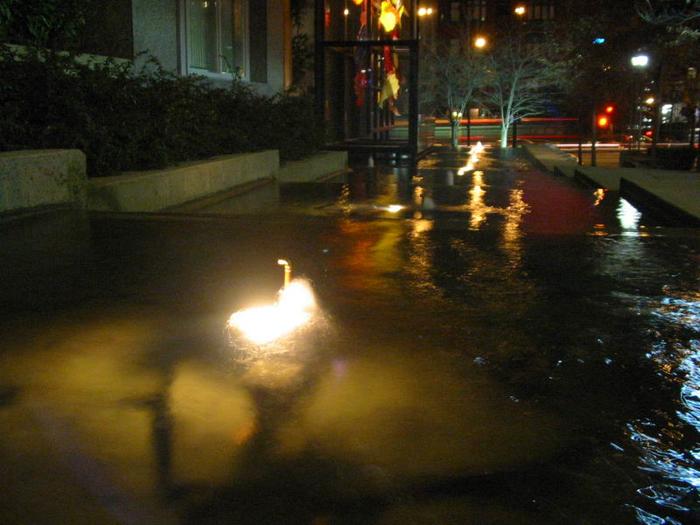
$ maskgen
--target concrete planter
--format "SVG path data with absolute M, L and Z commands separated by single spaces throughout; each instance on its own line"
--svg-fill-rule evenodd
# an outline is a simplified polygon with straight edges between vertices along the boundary
M 84 154 L 78 150 L 25 150 L 21 151 L 0 153 L 0 213 L 52 206 L 63 206 L 80 208 L 85 207 L 87 183 Z
M 98 211 L 141 212 L 157 211 L 210 195 L 249 182 L 274 176 L 279 166 L 279 157 L 277 149 L 258 152 L 223 156 L 208 160 L 182 164 L 175 167 L 159 170 L 126 173 L 121 175 L 90 180 L 88 186 L 88 209 Z
M 310 157 L 297 161 L 288 161 L 282 165 L 276 175 L 278 182 L 282 184 L 286 183 L 303 182 L 312 182 L 326 176 L 346 170 L 348 165 L 348 154 L 344 151 L 328 151 L 326 152 L 320 152 Z

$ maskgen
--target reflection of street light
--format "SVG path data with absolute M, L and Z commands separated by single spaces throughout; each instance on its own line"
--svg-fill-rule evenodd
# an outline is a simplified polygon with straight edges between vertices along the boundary
M 479 36 L 474 39 L 474 46 L 479 49 L 483 49 L 487 44 L 487 40 L 484 36 Z
M 524 16 L 526 12 L 526 7 L 523 5 L 519 5 L 515 7 L 514 12 L 516 15 L 520 16 Z

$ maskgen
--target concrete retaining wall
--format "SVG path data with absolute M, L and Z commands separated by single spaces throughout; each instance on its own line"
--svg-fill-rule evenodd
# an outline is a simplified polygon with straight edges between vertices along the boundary
M 255 180 L 272 177 L 277 171 L 279 166 L 278 150 L 267 150 L 260 152 L 223 156 L 208 160 L 187 163 L 168 169 L 126 173 L 119 176 L 91 179 L 88 184 L 88 209 L 99 211 L 145 212 L 162 210 Z
M 87 183 L 84 154 L 78 150 L 26 150 L 0 153 L 0 213 L 50 206 L 85 207 Z
M 328 151 L 318 153 L 308 158 L 297 161 L 289 161 L 282 165 L 276 175 L 277 180 L 281 183 L 300 182 L 312 182 L 330 174 L 346 170 L 348 163 L 348 154 L 344 151 Z

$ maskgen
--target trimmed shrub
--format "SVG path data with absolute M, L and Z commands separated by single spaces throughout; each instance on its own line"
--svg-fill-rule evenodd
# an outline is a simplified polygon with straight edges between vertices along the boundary
M 316 124 L 312 103 L 308 98 L 286 95 L 271 97 L 261 96 L 237 81 L 228 89 L 212 88 L 202 76 L 180 77 L 165 70 L 153 59 L 137 71 L 130 62 L 105 61 L 83 64 L 70 55 L 34 50 L 22 54 L 5 47 L 0 53 L 0 150 L 59 148 L 78 148 L 86 154 L 89 176 L 111 175 L 116 172 L 164 167 L 181 161 L 202 159 L 217 155 L 268 149 L 279 149 L 282 160 L 300 158 L 311 153 L 320 146 L 323 136 L 321 126 Z

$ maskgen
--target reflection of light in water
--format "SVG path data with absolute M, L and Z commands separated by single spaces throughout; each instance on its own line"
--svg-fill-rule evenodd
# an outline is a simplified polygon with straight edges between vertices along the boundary
M 521 239 L 521 232 L 520 228 L 524 215 L 528 214 L 530 208 L 523 198 L 524 193 L 522 189 L 514 189 L 510 191 L 509 206 L 505 211 L 505 215 L 506 221 L 504 229 L 504 239 L 507 246 L 511 245 Z
M 692 513 L 700 487 L 700 446 L 690 450 L 688 439 L 692 432 L 683 428 L 683 424 L 668 422 L 665 427 L 654 431 L 657 427 L 653 422 L 646 420 L 631 422 L 628 426 L 630 438 L 640 453 L 641 469 L 654 477 L 653 483 L 638 490 L 639 494 L 661 509 L 645 510 L 634 506 L 638 521 L 645 524 L 680 523 L 665 516 L 667 509 Z M 679 396 L 681 408 L 675 412 L 678 419 L 700 433 L 700 340 L 691 339 L 687 348 L 678 343 L 670 344 L 665 340 L 659 340 L 647 356 L 655 361 L 661 373 L 674 382 L 681 381 Z M 665 297 L 653 312 L 656 317 L 700 334 L 700 294 L 694 293 L 678 297 Z
M 279 292 L 278 300 L 274 304 L 242 310 L 234 313 L 228 321 L 228 327 L 240 331 L 248 339 L 257 344 L 263 345 L 290 333 L 308 322 L 311 318 L 316 307 L 315 299 L 311 287 L 307 281 L 296 279 Z
M 435 209 L 435 205 L 434 201 L 427 190 L 424 187 L 416 186 L 414 190 L 414 201 L 417 206 L 425 210 L 431 210 Z
M 606 193 L 606 190 L 602 188 L 599 188 L 594 191 L 594 195 L 596 199 L 594 203 L 594 206 L 599 206 L 605 197 Z
M 434 226 L 433 221 L 422 219 L 417 219 L 412 222 L 412 231 L 410 232 L 409 259 L 410 264 L 406 265 L 406 269 L 411 275 L 415 287 L 421 290 L 434 292 L 435 286 L 431 279 L 433 262 L 430 237 L 425 234 L 432 230 Z
M 339 207 L 345 216 L 349 215 L 352 210 L 350 199 L 351 195 L 350 189 L 350 185 L 348 183 L 344 183 L 342 186 L 341 192 L 338 198 L 337 203 L 338 209 Z
M 477 171 L 473 173 L 473 185 L 469 192 L 470 197 L 469 206 L 469 211 L 471 212 L 470 221 L 470 229 L 479 229 L 480 225 L 485 221 L 488 208 L 484 203 L 484 198 L 485 192 L 482 188 L 483 182 L 483 172 Z
M 480 159 L 481 154 L 485 148 L 481 142 L 478 142 L 470 151 L 469 157 L 466 164 L 458 170 L 457 174 L 460 176 L 466 173 L 474 170 Z
M 639 226 L 639 222 L 641 218 L 641 213 L 624 198 L 620 198 L 620 202 L 617 211 L 617 217 L 623 230 L 637 230 Z

